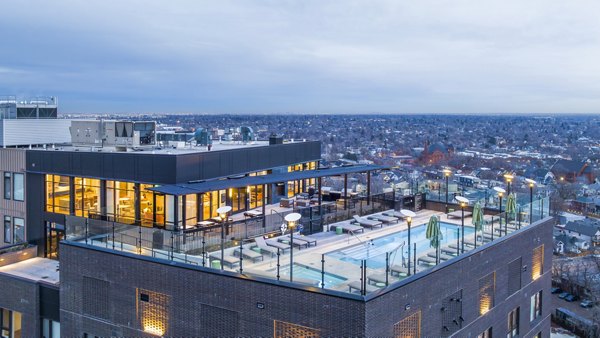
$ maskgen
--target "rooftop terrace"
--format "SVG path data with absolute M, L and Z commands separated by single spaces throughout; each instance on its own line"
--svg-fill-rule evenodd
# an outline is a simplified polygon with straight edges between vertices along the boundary
M 531 205 L 523 205 L 503 213 L 486 210 L 481 227 L 475 231 L 470 209 L 466 209 L 464 218 L 458 205 L 448 205 L 458 211 L 447 213 L 434 210 L 440 207 L 432 203 L 433 209 L 419 210 L 411 221 L 409 237 L 409 219 L 394 210 L 400 209 L 392 194 L 372 196 L 370 201 L 358 197 L 348 203 L 348 209 L 340 210 L 330 205 L 295 209 L 270 206 L 266 215 L 249 213 L 246 217 L 238 216 L 223 223 L 197 227 L 191 231 L 170 231 L 71 217 L 67 221 L 67 241 L 148 257 L 161 261 L 171 261 L 209 272 L 231 274 L 240 277 L 307 288 L 312 291 L 327 290 L 343 296 L 349 294 L 362 295 L 383 293 L 415 275 L 427 274 L 439 265 L 448 264 L 482 247 L 493 245 L 504 237 L 520 230 L 548 216 L 548 200 L 537 200 Z M 311 235 L 291 234 L 284 226 L 284 217 L 293 211 L 300 212 L 302 216 L 296 229 L 303 231 L 314 228 L 313 222 L 323 225 L 323 231 Z M 427 224 L 433 216 L 438 217 L 440 226 L 439 246 L 427 236 Z

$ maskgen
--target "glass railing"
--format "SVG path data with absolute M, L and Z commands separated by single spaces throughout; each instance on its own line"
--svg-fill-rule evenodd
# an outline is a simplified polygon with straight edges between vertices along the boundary
M 519 206 L 514 211 L 485 215 L 483 224 L 476 231 L 470 218 L 464 219 L 441 217 L 440 228 L 441 237 L 438 241 L 426 238 L 426 230 L 430 212 L 418 214 L 411 227 L 410 237 L 406 221 L 380 218 L 390 223 L 377 224 L 385 221 L 374 221 L 372 228 L 352 224 L 347 218 L 331 225 L 330 230 L 311 235 L 293 234 L 293 244 L 289 231 L 281 236 L 281 226 L 284 215 L 273 216 L 264 229 L 262 219 L 223 225 L 223 234 L 220 223 L 211 228 L 185 233 L 71 216 L 67 216 L 66 240 L 134 254 L 147 256 L 219 270 L 225 270 L 245 275 L 295 283 L 300 285 L 365 295 L 383 289 L 392 284 L 416 274 L 426 273 L 438 265 L 503 237 L 549 215 L 549 199 L 537 199 L 531 204 Z M 310 215 L 303 215 L 303 220 L 308 219 Z

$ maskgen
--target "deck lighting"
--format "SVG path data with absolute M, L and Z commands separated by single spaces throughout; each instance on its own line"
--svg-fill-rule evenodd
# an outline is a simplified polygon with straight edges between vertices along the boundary
M 294 281 L 293 280 L 293 240 L 294 228 L 297 222 L 300 220 L 301 216 L 299 213 L 290 213 L 284 217 L 285 221 L 287 222 L 287 226 L 290 231 L 290 282 Z
M 227 221 L 228 215 L 232 208 L 231 206 L 223 206 L 219 208 L 216 211 L 219 215 L 221 222 L 221 250 L 220 265 L 220 269 L 223 270 L 224 268 L 224 248 L 225 230 L 224 228 Z

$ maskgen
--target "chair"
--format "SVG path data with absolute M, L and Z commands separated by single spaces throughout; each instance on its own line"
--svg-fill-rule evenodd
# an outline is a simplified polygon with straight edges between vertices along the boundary
M 243 255 L 243 257 L 251 260 L 255 262 L 260 259 L 261 261 L 265 259 L 264 258 L 263 255 L 257 252 L 250 249 L 250 247 L 245 246 L 242 251 L 240 248 L 235 248 L 233 253 L 235 257 L 240 257 L 240 250 Z
M 364 228 L 361 226 L 353 224 L 342 223 L 340 224 L 335 225 L 336 229 L 339 228 L 347 232 L 353 232 L 351 233 L 358 232 L 364 232 Z
M 396 264 L 390 266 L 390 275 L 395 276 L 407 276 L 408 274 L 408 269 L 400 265 Z
M 401 212 L 393 210 L 390 210 L 383 212 L 382 215 L 392 217 L 398 218 L 398 219 L 402 220 L 406 219 L 406 216 L 401 213 Z
M 236 265 L 239 264 L 239 259 L 236 258 L 232 256 L 227 255 L 223 255 L 223 261 L 224 265 L 229 265 L 230 268 L 232 268 Z M 221 258 L 221 253 L 219 252 L 214 252 L 210 254 L 210 258 L 211 258 L 220 262 Z
M 381 227 L 383 223 L 380 221 L 370 220 L 366 218 L 360 217 L 358 215 L 354 215 L 353 217 L 354 221 L 364 227 L 373 228 L 378 226 Z
M 303 247 L 308 248 L 309 244 L 309 243 L 298 236 L 297 235 L 294 239 L 293 245 L 299 248 L 300 249 Z M 286 235 L 287 236 L 280 236 L 275 239 L 279 243 L 283 243 L 288 245 L 288 247 L 291 243 L 291 239 L 290 236 Z M 268 245 L 270 240 L 267 240 Z
M 368 219 L 373 220 L 379 221 L 385 223 L 385 224 L 396 223 L 398 222 L 398 218 L 390 216 L 376 214 L 367 217 Z
M 292 246 L 281 243 L 280 243 L 274 240 L 266 240 L 261 236 L 255 238 L 255 241 L 257 245 L 260 249 L 272 253 L 274 249 L 276 255 L 277 251 L 276 249 L 280 249 L 284 254 L 286 250 L 290 250 Z
M 295 236 L 294 237 L 294 245 L 297 246 L 301 247 L 302 245 L 306 247 L 307 248 L 312 244 L 316 245 L 317 240 L 307 237 L 309 236 L 297 235 Z M 285 235 L 277 238 L 277 240 L 289 243 L 291 239 L 289 235 Z M 301 245 L 297 244 L 296 243 L 296 242 L 301 243 Z

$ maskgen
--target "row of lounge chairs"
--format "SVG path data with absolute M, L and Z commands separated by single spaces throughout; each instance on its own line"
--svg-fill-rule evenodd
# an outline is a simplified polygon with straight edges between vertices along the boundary
M 253 245 L 248 244 L 243 246 L 242 249 L 236 247 L 233 251 L 233 255 L 224 255 L 223 260 L 223 264 L 233 268 L 239 264 L 239 257 L 242 256 L 246 259 L 256 262 L 264 260 L 263 254 L 267 253 L 272 257 L 276 256 L 278 251 L 281 253 L 285 253 L 291 249 L 291 239 L 289 235 L 266 239 L 261 236 L 255 238 L 255 244 L 258 249 L 256 252 L 253 248 Z M 309 236 L 298 236 L 294 238 L 294 247 L 302 248 L 306 248 L 317 245 L 317 239 Z M 220 261 L 221 257 L 220 252 L 214 252 L 209 255 L 212 260 Z

